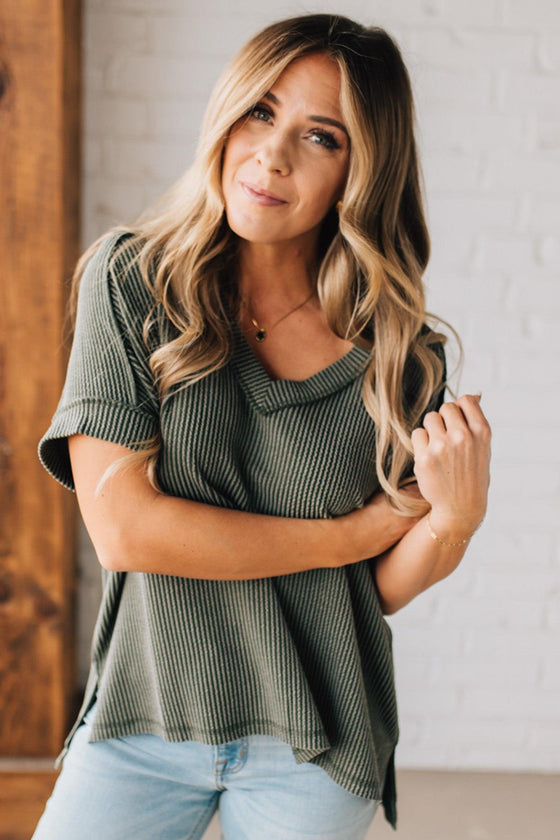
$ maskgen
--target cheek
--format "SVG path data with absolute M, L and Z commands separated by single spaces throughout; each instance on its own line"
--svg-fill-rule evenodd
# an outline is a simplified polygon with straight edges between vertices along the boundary
M 224 150 L 222 158 L 222 171 L 221 176 L 222 184 L 222 188 L 225 189 L 231 179 L 232 170 L 233 166 L 232 161 L 232 155 L 230 143 L 229 141 Z
M 319 167 L 314 171 L 307 170 L 307 178 L 304 179 L 302 185 L 302 195 L 305 195 L 305 204 L 310 212 L 317 214 L 326 214 L 334 202 L 341 196 L 346 181 L 345 170 L 333 174 L 332 170 L 325 172 L 324 168 Z

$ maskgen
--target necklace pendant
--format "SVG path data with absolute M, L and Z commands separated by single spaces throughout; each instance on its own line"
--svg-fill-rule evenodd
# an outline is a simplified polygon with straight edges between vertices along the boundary
M 261 328 L 259 328 L 256 333 L 255 336 L 256 341 L 261 342 L 265 340 L 267 334 L 265 329 Z

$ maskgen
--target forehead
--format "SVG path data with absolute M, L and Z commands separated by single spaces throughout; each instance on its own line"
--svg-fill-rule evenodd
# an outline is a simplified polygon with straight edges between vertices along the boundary
M 339 68 L 335 61 L 326 54 L 318 53 L 296 59 L 290 63 L 271 87 L 270 92 L 279 100 L 280 106 L 287 104 L 300 106 L 309 109 L 309 113 L 318 113 L 335 117 L 341 115 L 340 92 L 341 84 Z

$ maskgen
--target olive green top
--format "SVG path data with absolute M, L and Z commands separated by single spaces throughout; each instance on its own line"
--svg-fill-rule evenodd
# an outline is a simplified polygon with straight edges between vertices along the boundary
M 204 580 L 154 574 L 103 572 L 103 595 L 93 639 L 91 671 L 82 708 L 66 745 L 97 693 L 97 710 L 91 738 L 95 741 L 137 733 L 153 733 L 169 741 L 194 740 L 208 744 L 224 743 L 251 734 L 269 734 L 291 745 L 297 763 L 311 761 L 325 769 L 334 781 L 357 796 L 383 800 L 387 820 L 396 827 L 394 752 L 398 734 L 390 629 L 382 615 L 374 583 L 373 560 L 253 580 Z M 374 425 L 360 397 L 369 352 L 355 346 L 347 355 L 304 381 L 272 380 L 231 318 L 232 349 L 226 366 L 187 388 L 173 387 L 160 404 L 148 362 L 150 352 L 173 336 L 173 329 L 159 307 L 146 346 L 141 328 L 153 302 L 134 260 L 139 248 L 128 235 L 110 234 L 87 266 L 80 289 L 76 330 L 64 390 L 54 418 L 38 449 L 43 465 L 66 487 L 74 489 L 66 437 L 79 433 L 133 447 L 160 431 L 163 444 L 157 471 L 163 492 L 217 506 L 286 517 L 319 518 L 338 516 L 361 506 L 379 487 L 374 464 Z

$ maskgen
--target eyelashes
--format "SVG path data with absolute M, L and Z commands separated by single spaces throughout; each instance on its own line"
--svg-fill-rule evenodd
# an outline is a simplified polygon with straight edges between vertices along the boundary
M 312 128 L 308 136 L 313 139 L 312 141 L 313 145 L 321 146 L 329 150 L 336 150 L 341 148 L 340 144 L 333 133 L 322 128 Z M 246 118 L 265 123 L 274 118 L 274 113 L 269 107 L 262 104 L 257 104 L 246 113 Z

